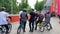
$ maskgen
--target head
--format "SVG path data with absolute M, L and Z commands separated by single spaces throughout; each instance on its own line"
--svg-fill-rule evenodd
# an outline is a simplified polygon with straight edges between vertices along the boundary
M 47 11 L 47 15 L 48 14 L 51 12 Z
M 31 9 L 31 11 L 34 11 L 34 9 Z
M 26 12 L 26 9 L 24 7 L 23 12 Z
M 41 12 L 39 11 L 37 11 L 37 14 L 41 14 Z
M 6 11 L 6 9 L 7 8 L 3 7 L 2 6 L 1 11 Z

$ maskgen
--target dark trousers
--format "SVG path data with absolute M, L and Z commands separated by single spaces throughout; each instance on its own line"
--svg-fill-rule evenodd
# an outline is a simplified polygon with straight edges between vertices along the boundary
M 46 24 L 47 28 L 49 23 L 51 30 L 52 28 L 52 26 L 49 20 L 49 22 L 46 21 Z
M 34 27 L 34 21 L 30 21 L 29 24 L 30 31 L 32 31 L 33 33 Z
M 23 31 L 25 31 L 26 26 L 26 22 L 24 22 L 24 26 Z
M 38 21 L 36 21 L 35 28 L 36 31 L 37 29 L 37 24 L 42 22 Z
M 9 29 L 8 24 L 4 24 L 6 25 L 2 25 L 3 28 L 3 26 L 7 29 L 6 34 L 8 34 Z
M 23 28 L 23 32 L 25 32 L 26 22 L 27 21 L 21 21 L 20 24 L 20 28 Z

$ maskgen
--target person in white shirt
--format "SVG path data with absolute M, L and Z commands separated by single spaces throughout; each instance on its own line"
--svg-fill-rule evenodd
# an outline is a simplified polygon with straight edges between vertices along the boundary
M 1 8 L 0 17 L 0 26 L 2 26 L 6 27 L 7 31 L 6 34 L 8 34 L 8 29 L 9 31 L 8 24 L 7 20 L 9 15 L 6 11 L 6 8 L 4 7 Z
M 19 13 L 19 15 L 23 12 L 22 9 Z

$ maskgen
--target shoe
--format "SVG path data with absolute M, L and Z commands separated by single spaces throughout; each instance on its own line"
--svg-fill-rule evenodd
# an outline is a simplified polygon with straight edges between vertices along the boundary
M 34 29 L 37 30 L 37 28 Z
M 33 32 L 32 30 L 31 32 Z
M 27 31 L 22 31 L 25 32 Z
M 31 30 L 28 31 L 31 32 Z
M 52 29 L 52 28 L 53 27 L 49 28 Z

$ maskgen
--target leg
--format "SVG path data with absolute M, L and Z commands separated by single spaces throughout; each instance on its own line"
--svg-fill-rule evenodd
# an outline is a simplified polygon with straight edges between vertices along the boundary
M 50 29 L 52 29 L 52 26 L 50 22 L 49 21 Z
M 23 32 L 25 32 L 26 22 L 24 22 L 24 25 Z
M 32 23 L 32 28 L 31 32 L 33 32 L 34 28 L 34 20 Z
M 9 28 L 7 23 L 6 25 L 4 25 L 6 28 L 7 29 L 6 34 L 8 34 Z
M 31 30 L 31 22 L 30 20 L 29 24 L 30 32 Z
M 37 26 L 38 22 L 37 20 L 35 27 L 35 30 L 37 30 Z

